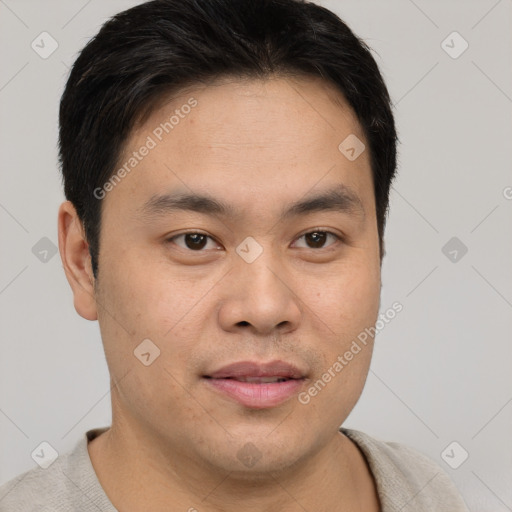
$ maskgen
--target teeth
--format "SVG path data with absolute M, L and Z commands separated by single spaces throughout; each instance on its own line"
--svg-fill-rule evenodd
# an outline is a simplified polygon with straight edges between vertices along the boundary
M 277 377 L 239 377 L 235 378 L 235 380 L 243 382 L 256 383 L 272 383 L 283 382 L 289 379 L 283 377 L 279 377 L 275 376 Z

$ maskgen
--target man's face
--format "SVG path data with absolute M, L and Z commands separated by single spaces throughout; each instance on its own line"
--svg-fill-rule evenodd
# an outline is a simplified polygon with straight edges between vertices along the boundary
M 334 102 L 335 91 L 319 79 L 281 79 L 226 82 L 181 93 L 152 114 L 130 137 L 119 163 L 119 168 L 138 152 L 126 169 L 131 169 L 103 198 L 98 281 L 96 290 L 97 312 L 109 368 L 115 385 L 112 391 L 114 420 L 155 441 L 163 448 L 204 466 L 238 472 L 273 471 L 290 465 L 327 448 L 360 396 L 368 371 L 372 347 L 370 342 L 338 371 L 332 369 L 339 357 L 347 352 L 358 335 L 377 320 L 380 290 L 380 264 L 377 225 L 369 156 L 367 149 L 353 161 L 337 148 L 351 134 L 365 140 L 353 111 Z M 186 195 L 202 195 L 226 206 L 225 211 L 206 201 L 170 201 Z M 320 379 L 316 395 L 307 392 Z M 291 209 L 294 203 L 309 203 L 301 208 Z M 327 196 L 327 200 L 311 202 L 316 196 Z M 331 378 L 321 377 L 331 368 Z M 252 456 L 258 463 L 246 463 Z

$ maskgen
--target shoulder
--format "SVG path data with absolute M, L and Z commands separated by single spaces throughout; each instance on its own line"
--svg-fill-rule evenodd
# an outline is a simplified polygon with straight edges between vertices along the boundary
M 342 428 L 341 432 L 351 439 L 359 448 L 364 455 L 367 461 L 374 478 L 381 503 L 383 512 L 394 510 L 410 511 L 467 512 L 468 510 L 462 498 L 451 480 L 441 467 L 428 457 L 413 448 L 399 443 L 382 441 L 360 431 Z
M 86 433 L 71 451 L 61 455 L 46 469 L 38 467 L 25 472 L 4 484 L 0 488 L 0 512 L 56 512 L 73 510 L 115 512 L 102 490 L 93 468 L 88 454 Z

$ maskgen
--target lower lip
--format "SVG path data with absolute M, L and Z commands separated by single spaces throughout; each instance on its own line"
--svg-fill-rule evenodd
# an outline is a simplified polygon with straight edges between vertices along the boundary
M 204 380 L 216 390 L 233 399 L 246 407 L 257 409 L 271 408 L 279 405 L 298 393 L 303 384 L 303 379 L 291 379 L 283 382 L 267 383 L 255 383 L 238 381 L 233 379 L 219 379 L 209 378 Z

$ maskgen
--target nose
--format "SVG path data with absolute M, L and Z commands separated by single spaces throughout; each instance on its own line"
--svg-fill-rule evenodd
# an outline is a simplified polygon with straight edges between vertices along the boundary
M 291 274 L 285 270 L 284 266 L 279 264 L 278 259 L 272 256 L 272 250 L 266 250 L 254 261 L 249 263 L 240 258 L 234 263 L 235 267 L 223 282 L 224 289 L 222 294 L 224 298 L 219 311 L 219 321 L 222 328 L 229 332 L 239 332 L 244 329 L 255 335 L 283 334 L 294 331 L 299 325 L 302 313 L 301 302 L 298 296 L 298 284 Z

